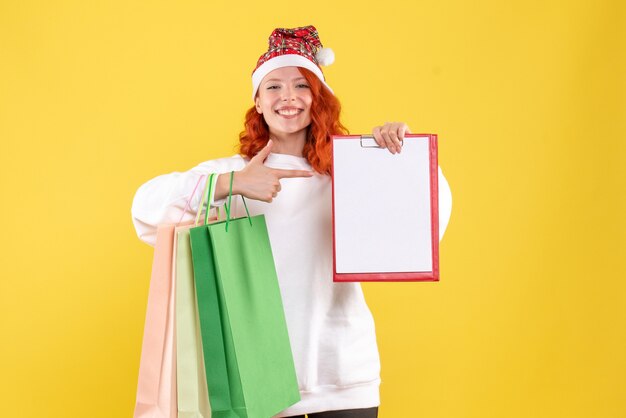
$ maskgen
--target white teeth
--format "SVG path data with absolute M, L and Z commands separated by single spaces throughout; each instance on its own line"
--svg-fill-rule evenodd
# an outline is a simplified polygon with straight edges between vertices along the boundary
M 300 110 L 298 109 L 281 109 L 277 110 L 277 112 L 278 114 L 286 116 L 296 115 L 296 114 L 300 113 Z

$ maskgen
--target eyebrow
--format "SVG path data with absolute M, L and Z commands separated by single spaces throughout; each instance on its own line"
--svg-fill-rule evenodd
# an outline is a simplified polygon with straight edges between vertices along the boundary
M 265 83 L 274 82 L 282 82 L 285 80 L 274 78 L 273 79 L 269 79 L 265 81 Z M 305 77 L 298 77 L 287 81 L 293 81 L 304 80 L 302 79 L 306 80 Z

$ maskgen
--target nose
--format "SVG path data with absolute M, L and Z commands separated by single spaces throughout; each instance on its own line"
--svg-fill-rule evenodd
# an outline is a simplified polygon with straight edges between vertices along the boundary
M 282 89 L 282 100 L 285 101 L 292 101 L 296 99 L 296 91 L 294 87 L 289 85 Z

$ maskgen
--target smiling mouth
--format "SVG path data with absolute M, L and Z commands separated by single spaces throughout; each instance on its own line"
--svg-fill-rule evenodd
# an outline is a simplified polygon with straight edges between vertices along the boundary
M 278 109 L 274 112 L 282 116 L 293 116 L 303 112 L 303 109 L 291 108 L 289 109 Z

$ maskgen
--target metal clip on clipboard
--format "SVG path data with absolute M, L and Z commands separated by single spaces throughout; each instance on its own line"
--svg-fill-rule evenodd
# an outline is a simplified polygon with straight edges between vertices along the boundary
M 374 136 L 372 135 L 361 135 L 360 138 L 360 144 L 361 148 L 378 148 L 382 149 L 375 140 Z M 400 141 L 401 147 L 403 146 L 403 140 Z

